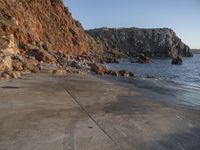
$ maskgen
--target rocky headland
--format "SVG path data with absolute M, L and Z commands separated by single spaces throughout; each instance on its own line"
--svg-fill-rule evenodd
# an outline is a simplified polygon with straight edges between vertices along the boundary
M 11 78 L 17 78 L 21 76 L 21 73 L 35 73 L 39 72 L 59 74 L 72 73 L 85 73 L 93 71 L 99 74 L 111 74 L 116 76 L 120 75 L 127 76 L 133 76 L 132 73 L 127 73 L 122 70 L 121 73 L 106 69 L 98 63 L 118 63 L 118 59 L 127 58 L 139 57 L 138 62 L 141 63 L 145 63 L 150 61 L 149 57 L 169 57 L 176 58 L 179 56 L 192 56 L 190 48 L 181 41 L 171 29 L 144 29 L 132 28 L 114 29 L 104 28 L 85 31 L 81 24 L 73 18 L 67 7 L 65 7 L 62 0 L 34 0 L 30 1 L 22 0 L 0 0 L 0 74 L 1 80 L 8 80 Z
M 99 40 L 102 42 L 105 49 L 113 50 L 114 49 L 123 52 L 132 54 L 133 56 L 137 56 L 141 54 L 142 53 L 149 57 L 170 57 L 174 58 L 178 56 L 190 57 L 192 56 L 192 52 L 190 48 L 185 44 L 181 41 L 181 40 L 172 29 L 164 28 L 152 29 L 130 28 L 98 28 L 100 29 L 96 29 L 88 30 L 87 33 L 91 35 L 94 39 Z

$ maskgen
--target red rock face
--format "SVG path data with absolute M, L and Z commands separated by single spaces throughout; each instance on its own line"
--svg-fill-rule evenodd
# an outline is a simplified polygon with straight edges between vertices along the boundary
M 0 37 L 9 35 L 13 34 L 19 47 L 22 49 L 26 49 L 27 44 L 39 46 L 43 46 L 51 51 L 61 51 L 66 53 L 75 54 L 80 54 L 87 51 L 91 50 L 96 41 L 86 35 L 80 23 L 72 18 L 71 14 L 66 7 L 64 7 L 62 0 L 0 0 Z

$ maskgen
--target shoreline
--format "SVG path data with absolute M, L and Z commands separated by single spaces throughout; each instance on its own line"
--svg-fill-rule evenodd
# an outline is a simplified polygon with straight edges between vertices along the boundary
M 197 109 L 200 109 L 200 104 L 199 97 L 200 91 L 199 87 L 192 87 L 188 85 L 183 84 L 176 81 L 170 80 L 163 78 L 146 78 L 140 77 L 128 78 L 120 77 L 114 78 L 110 76 L 103 76 L 105 77 L 100 77 L 102 78 L 113 82 L 117 84 L 121 83 L 125 83 L 131 86 L 137 87 L 139 89 L 145 89 L 145 90 L 154 92 L 158 94 L 160 94 L 167 97 L 168 96 L 172 96 L 173 100 L 167 102 L 174 104 L 179 105 L 181 105 Z

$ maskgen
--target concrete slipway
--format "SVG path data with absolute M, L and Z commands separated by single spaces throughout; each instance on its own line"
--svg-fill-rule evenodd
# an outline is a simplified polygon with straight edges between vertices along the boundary
M 172 94 L 168 94 L 145 88 L 140 88 L 127 82 L 118 81 L 90 75 L 72 75 L 60 77 L 56 76 L 40 74 L 33 74 L 24 76 L 20 79 L 0 83 L 0 150 L 116 150 L 200 150 L 200 113 L 199 109 L 179 104 L 172 103 L 177 97 Z

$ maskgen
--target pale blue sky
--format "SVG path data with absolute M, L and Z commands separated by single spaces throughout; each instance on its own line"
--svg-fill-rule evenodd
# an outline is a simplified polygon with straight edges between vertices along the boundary
M 156 28 L 165 27 L 172 28 L 182 40 L 192 48 L 200 48 L 200 0 L 64 0 L 65 4 L 70 10 L 74 18 L 80 21 L 85 29 L 97 28 L 102 27 L 129 27 L 152 28 Z

